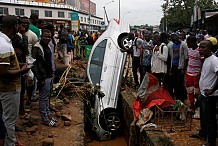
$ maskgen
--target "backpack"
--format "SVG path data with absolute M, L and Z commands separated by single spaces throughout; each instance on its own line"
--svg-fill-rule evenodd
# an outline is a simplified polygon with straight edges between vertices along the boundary
M 138 38 L 136 37 L 134 41 L 134 46 L 136 46 L 136 49 L 140 49 L 141 48 L 137 46 L 137 42 L 136 44 Z
M 68 32 L 64 29 L 62 29 L 60 35 L 60 41 L 63 42 L 67 42 L 69 40 L 69 36 Z

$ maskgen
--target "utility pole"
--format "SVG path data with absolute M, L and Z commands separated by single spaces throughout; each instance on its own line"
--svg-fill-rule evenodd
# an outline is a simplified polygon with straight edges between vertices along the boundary
M 119 1 L 119 21 L 120 19 L 120 0 Z

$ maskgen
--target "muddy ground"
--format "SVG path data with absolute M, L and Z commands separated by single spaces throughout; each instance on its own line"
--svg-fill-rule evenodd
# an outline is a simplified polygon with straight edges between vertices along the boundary
M 26 109 L 25 115 L 20 115 L 18 122 L 18 125 L 24 130 L 21 132 L 16 132 L 16 136 L 19 141 L 26 146 L 48 146 L 52 145 L 57 146 L 82 146 L 87 145 L 87 142 L 93 142 L 88 144 L 90 146 L 122 146 L 126 145 L 123 137 L 120 137 L 114 140 L 105 142 L 92 141 L 89 136 L 87 140 L 86 138 L 84 130 L 84 111 L 83 94 L 73 94 L 67 101 L 63 102 L 63 100 L 53 101 L 51 102 L 55 103 L 59 103 L 57 106 L 58 112 L 52 112 L 53 116 L 58 120 L 57 127 L 51 127 L 41 124 L 40 119 L 38 108 L 38 101 L 32 103 L 31 107 Z M 189 135 L 198 131 L 199 127 L 199 120 L 195 119 L 192 123 L 192 131 L 176 132 L 163 132 L 175 146 L 197 146 L 202 145 L 206 141 L 195 139 L 189 138 Z M 81 63 L 76 60 L 73 64 L 73 69 L 76 74 L 74 77 L 84 78 L 84 74 L 86 66 L 84 61 Z M 128 95 L 127 100 L 134 100 L 136 94 L 134 89 L 128 87 L 121 89 Z M 160 134 L 152 132 L 156 137 Z M 132 106 L 130 103 L 130 107 Z

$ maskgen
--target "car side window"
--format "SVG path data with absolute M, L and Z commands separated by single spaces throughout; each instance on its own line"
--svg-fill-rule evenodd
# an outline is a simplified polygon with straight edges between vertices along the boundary
M 99 84 L 100 82 L 101 75 L 103 63 L 105 52 L 107 41 L 106 39 L 104 40 L 97 45 L 92 55 L 90 65 L 89 71 L 90 75 L 93 85 Z

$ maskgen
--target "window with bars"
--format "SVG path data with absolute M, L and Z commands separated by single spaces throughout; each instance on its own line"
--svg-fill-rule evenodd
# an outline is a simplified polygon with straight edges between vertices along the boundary
M 18 16 L 24 16 L 24 9 L 16 8 L 15 9 L 15 14 Z
M 3 15 L 7 15 L 8 13 L 8 8 L 4 7 L 0 7 L 0 14 Z
M 63 11 L 58 11 L 58 17 L 64 18 L 65 16 Z
M 36 14 L 39 16 L 39 10 L 31 9 L 31 14 L 35 13 Z
M 52 17 L 52 11 L 49 11 L 45 10 L 45 17 Z

